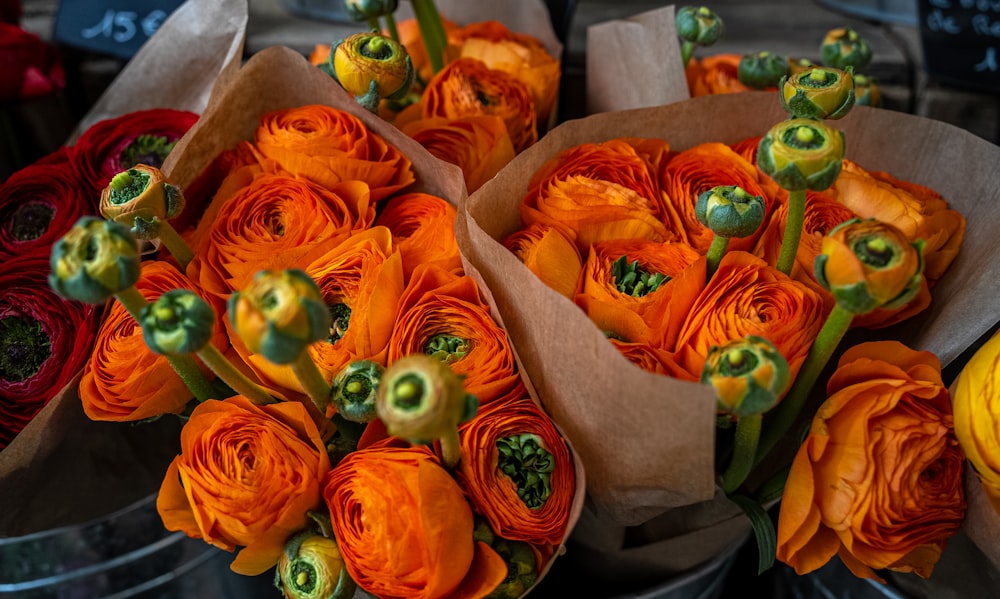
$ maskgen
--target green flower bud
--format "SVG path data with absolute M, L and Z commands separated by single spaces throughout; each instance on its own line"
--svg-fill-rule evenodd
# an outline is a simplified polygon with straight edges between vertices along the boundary
M 257 273 L 248 287 L 241 292 L 235 292 L 229 297 L 228 308 L 231 323 L 250 351 L 260 354 L 276 364 L 288 364 L 294 362 L 311 343 L 327 339 L 330 332 L 330 313 L 314 280 L 306 273 L 296 268 L 280 271 L 262 271 Z
M 791 381 L 789 366 L 786 359 L 772 343 L 764 338 L 752 335 L 709 348 L 700 382 L 712 385 L 717 394 L 717 411 L 739 417 L 762 414 L 775 406 L 788 389 Z
M 843 117 L 850 111 L 855 102 L 855 86 L 852 68 L 841 70 L 830 67 L 816 66 L 811 69 L 791 74 L 781 81 L 781 101 L 784 108 L 793 118 L 827 119 L 834 120 Z
M 350 363 L 336 375 L 331 383 L 332 390 L 331 401 L 336 407 L 337 413 L 347 420 L 360 423 L 369 422 L 377 417 L 375 406 L 377 389 L 384 370 L 382 366 L 375 362 L 368 360 L 361 360 Z
M 51 271 L 48 277 L 49 284 L 56 293 L 65 298 L 92 304 L 101 304 L 116 294 L 135 285 L 140 275 L 140 257 L 136 241 L 127 228 L 117 223 L 90 216 L 81 217 L 64 236 L 53 244 L 50 263 Z
M 850 28 L 837 28 L 829 31 L 821 42 L 820 51 L 823 64 L 835 68 L 844 70 L 850 67 L 857 71 L 864 69 L 870 63 L 872 56 L 872 51 L 866 40 L 859 35 L 857 31 Z
M 881 95 L 879 87 L 875 79 L 871 77 L 858 74 L 855 77 L 855 104 L 875 107 L 881 106 Z
M 344 6 L 347 13 L 350 18 L 355 21 L 366 21 L 388 15 L 392 15 L 397 9 L 398 5 L 398 0 L 344 0 Z
M 401 100 L 409 91 L 415 76 L 411 59 L 404 46 L 391 38 L 375 32 L 361 32 L 337 42 L 332 48 L 328 59 L 333 76 L 359 103 L 371 112 L 376 112 L 381 99 Z
M 790 192 L 808 189 L 819 191 L 829 188 L 840 174 L 845 153 L 844 136 L 842 132 L 827 125 L 822 121 L 802 118 L 784 120 L 773 126 L 758 144 L 757 165 L 779 185 Z
M 358 587 L 347 571 L 338 545 L 335 540 L 306 530 L 295 535 L 286 543 L 284 551 L 280 557 L 275 571 L 275 585 L 283 592 L 285 599 L 351 599 Z
M 135 235 L 140 239 L 151 239 L 158 236 L 158 230 L 153 224 L 162 222 L 179 215 L 185 205 L 184 197 L 179 188 L 169 183 L 161 171 L 157 168 L 142 164 L 137 165 L 114 176 L 111 182 L 102 192 L 100 203 L 101 214 L 106 218 L 132 228 Z
M 764 219 L 766 209 L 763 197 L 752 195 L 737 185 L 718 186 L 701 193 L 696 201 L 695 214 L 700 222 L 718 236 L 728 238 L 738 238 L 749 237 L 757 231 Z
M 140 320 L 144 339 L 151 350 L 159 354 L 173 355 L 194 353 L 200 351 L 211 339 L 216 318 L 214 311 L 209 304 L 193 291 L 185 289 L 173 289 L 166 292 L 142 309 Z
M 837 225 L 824 237 L 820 252 L 814 264 L 815 273 L 819 283 L 831 292 L 839 305 L 854 314 L 864 314 L 879 308 L 893 309 L 903 306 L 915 297 L 923 283 L 923 239 L 912 244 L 901 230 L 893 225 L 873 219 L 856 218 Z
M 507 577 L 484 599 L 516 599 L 523 596 L 538 581 L 538 566 L 536 556 L 530 545 L 521 541 L 514 541 L 495 536 L 487 523 L 483 522 L 476 525 L 473 533 L 474 539 L 486 542 L 503 559 L 507 566 Z
M 454 372 L 448 364 L 428 355 L 414 354 L 396 360 L 386 369 L 378 386 L 376 401 L 376 413 L 384 423 L 389 434 L 417 443 L 441 439 L 443 458 L 447 465 L 454 466 L 461 457 L 457 431 L 458 424 L 473 417 L 478 406 L 475 396 L 465 393 L 462 377 Z
M 724 25 L 722 19 L 715 13 L 707 7 L 684 6 L 676 12 L 675 24 L 677 32 L 681 40 L 702 46 L 710 46 L 720 39 L 724 32 Z
M 738 66 L 737 74 L 740 82 L 755 89 L 764 89 L 776 87 L 780 84 L 783 78 L 789 76 L 790 68 L 788 58 L 765 51 L 754 54 L 749 54 L 742 56 Z

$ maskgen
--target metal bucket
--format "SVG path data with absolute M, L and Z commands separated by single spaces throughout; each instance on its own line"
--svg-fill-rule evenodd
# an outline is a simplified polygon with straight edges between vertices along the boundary
M 228 567 L 234 555 L 178 532 L 165 531 L 156 509 L 154 493 L 112 514 L 78 525 L 53 529 L 18 537 L 0 538 L 0 597 L 17 597 L 21 599 L 52 598 L 87 598 L 122 599 L 130 597 L 184 598 L 209 597 L 273 598 L 281 594 L 273 585 L 273 571 L 253 578 L 233 573 Z

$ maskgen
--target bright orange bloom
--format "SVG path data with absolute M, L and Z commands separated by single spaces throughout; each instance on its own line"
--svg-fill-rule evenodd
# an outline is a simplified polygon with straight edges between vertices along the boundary
M 785 488 L 778 521 L 777 558 L 803 575 L 820 567 L 837 554 L 856 576 L 881 580 L 874 570 L 887 569 L 929 577 L 949 539 L 961 527 L 966 508 L 963 486 L 964 459 L 954 434 L 950 398 L 941 378 L 940 362 L 932 353 L 914 351 L 895 341 L 862 343 L 845 352 L 827 386 L 828 400 L 818 409 L 809 434 L 795 456 Z
M 382 205 L 374 225 L 387 227 L 392 234 L 394 246 L 402 256 L 405 278 L 409 279 L 411 273 L 420 264 L 429 264 L 457 273 L 461 273 L 462 265 L 454 232 L 455 220 L 457 213 L 455 206 L 442 198 L 421 192 L 398 195 Z
M 230 568 L 245 575 L 258 575 L 276 565 L 288 537 L 308 525 L 307 511 L 318 509 L 322 504 L 320 483 L 331 467 L 323 441 L 305 407 L 296 401 L 257 406 L 238 394 L 224 401 L 209 400 L 196 407 L 181 432 L 181 451 L 168 468 L 157 499 L 157 508 L 166 529 L 179 531 L 228 551 L 240 550 Z
M 701 57 L 692 57 L 685 70 L 690 95 L 694 97 L 713 94 L 736 93 L 754 90 L 738 80 L 738 69 L 742 54 L 723 53 Z
M 422 118 L 400 125 L 401 131 L 415 140 L 437 158 L 458 165 L 462 170 L 468 192 L 472 193 L 490 179 L 515 157 L 515 151 L 506 124 L 498 115 L 463 115 L 452 119 L 440 117 Z
M 539 279 L 565 297 L 571 298 L 579 291 L 580 275 L 583 267 L 580 253 L 573 240 L 574 233 L 554 222 L 550 223 L 534 223 L 515 232 L 503 240 L 503 245 L 518 257 Z

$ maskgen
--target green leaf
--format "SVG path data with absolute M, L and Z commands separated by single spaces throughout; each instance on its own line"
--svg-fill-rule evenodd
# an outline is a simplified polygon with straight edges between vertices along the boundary
M 770 516 L 764 508 L 754 500 L 742 495 L 734 494 L 728 498 L 743 510 L 749 518 L 756 538 L 759 557 L 758 566 L 758 574 L 761 574 L 773 566 L 775 560 L 776 546 L 776 531 Z

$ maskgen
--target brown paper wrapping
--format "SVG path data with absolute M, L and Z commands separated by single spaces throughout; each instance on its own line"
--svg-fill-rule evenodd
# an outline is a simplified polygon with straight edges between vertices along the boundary
M 79 123 L 70 140 L 74 140 L 85 130 L 97 122 L 139 110 L 158 108 L 167 108 L 202 113 L 215 83 L 224 79 L 239 66 L 243 53 L 246 26 L 249 13 L 247 0 L 187 0 L 167 18 L 156 32 L 136 53 Z
M 719 553 L 738 537 L 739 522 L 747 523 L 723 497 L 715 496 L 713 462 L 714 398 L 710 388 L 647 373 L 628 363 L 574 304 L 542 283 L 499 242 L 520 227 L 518 208 L 530 177 L 548 158 L 571 146 L 626 136 L 663 138 L 677 151 L 708 141 L 731 143 L 763 133 L 786 116 L 775 94 L 766 91 L 695 98 L 665 106 L 599 114 L 561 124 L 463 202 L 458 225 L 467 229 L 459 239 L 462 252 L 494 296 L 517 353 L 544 406 L 571 438 L 587 469 L 588 511 L 582 516 L 573 540 L 603 553 L 598 556 L 607 563 L 628 558 L 649 559 L 643 572 L 666 576 L 679 565 L 695 565 L 701 555 Z M 1000 191 L 993 179 L 1000 148 L 954 126 L 916 116 L 859 106 L 844 119 L 831 123 L 846 134 L 847 156 L 869 170 L 882 170 L 938 190 L 969 222 L 961 254 L 935 289 L 929 310 L 881 334 L 936 353 L 946 367 L 1000 319 L 1000 299 L 995 292 L 1000 263 L 995 257 Z M 685 529 L 692 512 L 708 516 L 700 525 Z M 691 558 L 677 563 L 675 556 Z
M 586 104 L 588 114 L 664 105 L 683 100 L 690 97 L 681 57 L 680 42 L 675 34 L 674 5 L 668 5 L 627 18 L 597 23 L 588 27 L 586 41 Z

